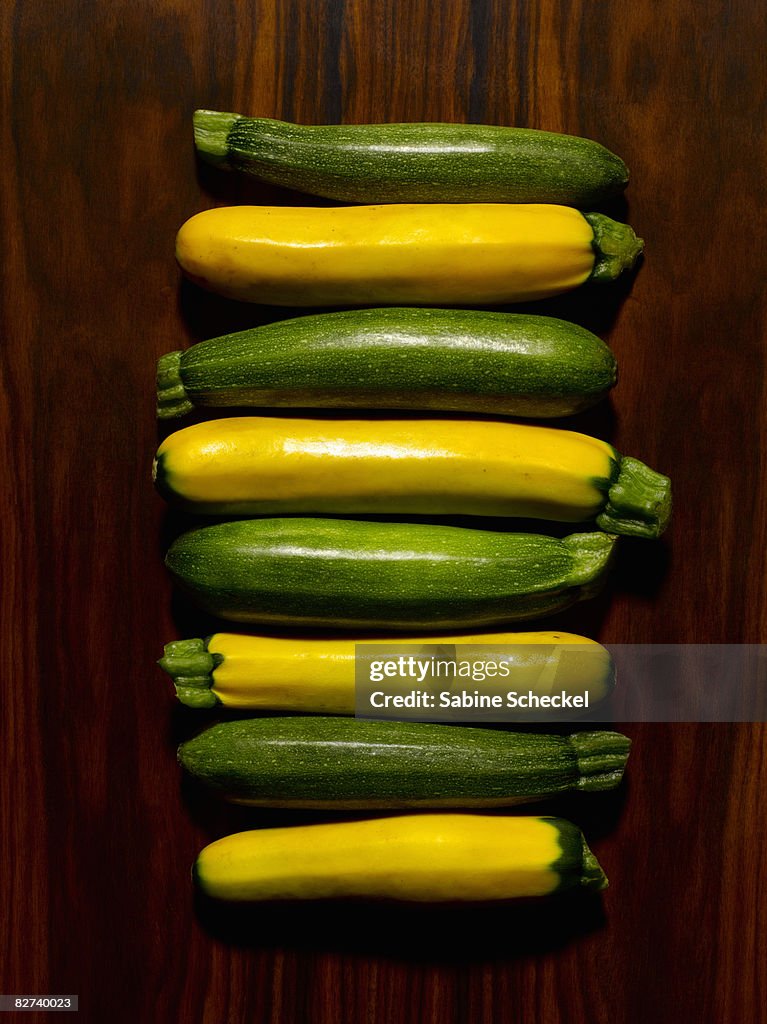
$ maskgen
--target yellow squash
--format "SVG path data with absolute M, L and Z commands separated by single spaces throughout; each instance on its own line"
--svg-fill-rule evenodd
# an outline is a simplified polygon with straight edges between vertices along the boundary
M 470 814 L 418 814 L 351 822 L 261 829 L 227 836 L 201 850 L 194 867 L 194 877 L 201 890 L 211 898 L 234 901 L 293 900 L 341 898 L 385 899 L 401 901 L 492 901 L 544 896 L 570 888 L 604 889 L 608 882 L 577 827 L 558 818 L 489 816 Z
M 179 229 L 175 253 L 184 272 L 200 285 L 231 298 L 274 305 L 299 306 L 401 304 L 475 305 L 535 300 L 570 290 L 589 280 L 612 280 L 634 263 L 643 245 L 630 228 L 599 214 L 583 214 L 571 207 L 534 204 L 412 204 L 327 208 L 248 206 L 215 208 L 195 215 Z
M 244 417 L 202 422 L 173 433 L 160 445 L 155 463 L 155 480 L 165 496 L 194 512 L 233 515 L 266 514 L 368 514 L 473 515 L 527 517 L 567 522 L 584 522 L 595 519 L 607 532 L 657 536 L 664 528 L 670 509 L 670 481 L 634 459 L 621 457 L 609 443 L 577 432 L 498 421 L 400 418 L 342 419 Z
M 474 662 L 487 660 L 491 655 L 482 644 L 493 646 L 492 657 L 499 658 L 498 647 L 509 667 L 509 675 L 482 682 L 483 692 L 522 690 L 541 696 L 563 691 L 576 698 L 588 692 L 591 707 L 608 694 L 614 685 L 611 655 L 600 644 L 579 635 L 561 632 L 529 632 L 470 634 L 401 638 L 327 638 L 217 633 L 205 639 L 195 638 L 167 643 L 160 665 L 172 676 L 179 700 L 192 707 L 212 707 L 220 704 L 230 709 L 271 710 L 325 714 L 353 714 L 355 710 L 355 656 L 357 643 L 408 645 L 409 653 L 417 655 L 424 645 L 439 646 L 440 658 L 450 658 L 468 667 Z M 393 681 L 387 680 L 387 693 Z

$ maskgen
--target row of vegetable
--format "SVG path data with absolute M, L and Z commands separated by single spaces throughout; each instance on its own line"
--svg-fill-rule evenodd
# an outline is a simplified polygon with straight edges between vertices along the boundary
M 596 592 L 605 579 L 618 535 L 657 538 L 669 522 L 671 499 L 669 479 L 593 436 L 498 417 L 549 418 L 578 412 L 604 397 L 616 381 L 616 362 L 604 342 L 577 325 L 538 315 L 433 307 L 505 303 L 536 299 L 615 277 L 634 263 L 643 245 L 630 228 L 599 213 L 578 211 L 620 193 L 629 176 L 621 160 L 589 140 L 529 130 L 466 125 L 300 126 L 198 110 L 194 133 L 201 158 L 327 198 L 368 205 L 334 207 L 233 207 L 205 211 L 184 224 L 177 238 L 177 260 L 190 279 L 229 298 L 277 305 L 366 307 L 303 316 L 213 339 L 162 357 L 158 366 L 158 415 L 166 420 L 211 407 L 269 411 L 199 422 L 170 434 L 158 449 L 153 476 L 163 496 L 186 512 L 230 518 L 183 533 L 170 547 L 165 562 L 176 581 L 207 611 L 224 620 L 282 629 L 282 635 L 230 633 L 170 642 L 162 660 L 184 704 L 282 713 L 280 717 L 237 718 L 211 726 L 180 747 L 184 769 L 225 800 L 257 806 L 413 812 L 361 821 L 256 830 L 222 838 L 202 851 L 195 866 L 196 881 L 210 897 L 239 900 L 356 896 L 414 900 L 480 900 L 542 895 L 574 886 L 603 889 L 606 879 L 578 828 L 562 819 L 466 813 L 577 791 L 609 789 L 620 783 L 629 749 L 628 738 L 606 730 L 565 736 L 346 717 L 354 712 L 354 642 L 508 646 L 512 677 L 525 686 L 604 694 L 613 686 L 610 657 L 597 643 L 568 633 L 498 633 L 505 623 L 542 618 Z M 529 518 L 587 525 L 568 537 L 402 520 L 389 516 Z M 564 655 L 575 648 L 600 653 L 588 663 Z

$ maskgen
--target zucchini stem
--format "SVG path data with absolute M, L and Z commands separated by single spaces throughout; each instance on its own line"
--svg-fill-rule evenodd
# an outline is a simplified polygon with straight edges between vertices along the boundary
M 193 124 L 195 147 L 200 157 L 207 162 L 225 169 L 229 169 L 228 156 L 228 139 L 231 128 L 241 115 L 207 110 L 196 110 L 193 116 Z
M 595 522 L 606 532 L 653 539 L 661 536 L 669 521 L 672 507 L 671 484 L 669 478 L 658 473 L 637 459 L 629 457 L 622 457 L 617 480 L 609 487 L 607 504 Z
M 164 355 L 158 360 L 156 381 L 157 397 L 157 416 L 161 419 L 177 418 L 193 410 L 194 407 L 187 394 L 180 375 L 182 351 L 175 351 Z
M 171 642 L 164 647 L 164 656 L 158 661 L 158 665 L 171 676 L 179 700 L 188 706 L 196 708 L 210 708 L 220 703 L 217 696 L 213 691 L 213 672 L 223 659 L 221 655 L 210 654 L 207 649 L 207 642 L 199 637 L 185 640 Z
M 604 575 L 612 556 L 617 538 L 596 531 L 591 533 L 571 535 L 562 539 L 562 544 L 568 548 L 573 557 L 573 567 L 568 577 L 568 586 L 580 586 L 584 597 L 591 596 L 600 589 L 604 581 Z
M 594 233 L 592 244 L 595 255 L 594 266 L 588 280 L 600 282 L 608 282 L 617 279 L 624 270 L 632 268 L 642 252 L 644 243 L 628 224 L 617 222 L 602 214 L 594 213 L 583 213 Z
M 576 759 L 579 775 L 578 790 L 588 792 L 614 789 L 622 779 L 631 744 L 630 739 L 622 734 L 609 731 L 591 731 L 571 734 L 568 738 Z

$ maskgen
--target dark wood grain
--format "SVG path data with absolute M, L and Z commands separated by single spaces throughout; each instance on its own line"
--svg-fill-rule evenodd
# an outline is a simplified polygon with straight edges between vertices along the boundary
M 601 331 L 617 352 L 622 374 L 613 403 L 577 421 L 672 476 L 677 499 L 673 526 L 659 544 L 625 543 L 611 593 L 556 620 L 608 642 L 760 642 L 766 627 L 765 199 L 766 23 L 757 0 L 675 0 L 666 4 L 548 0 L 510 4 L 496 0 L 257 0 L 253 2 L 11 0 L 2 6 L 2 256 L 0 568 L 2 575 L 2 773 L 0 783 L 0 992 L 80 994 L 81 1019 L 93 1022 L 459 1024 L 493 1022 L 759 1022 L 767 1019 L 763 930 L 767 912 L 766 741 L 762 725 L 631 725 L 635 742 L 627 785 L 617 794 L 551 806 L 582 824 L 613 884 L 603 899 L 484 911 L 294 908 L 237 918 L 194 903 L 188 868 L 203 843 L 255 819 L 207 805 L 180 784 L 173 750 L 201 720 L 175 706 L 154 660 L 186 627 L 160 561 L 172 529 L 148 479 L 157 436 L 152 404 L 155 360 L 163 351 L 280 314 L 239 307 L 180 285 L 173 257 L 173 234 L 187 215 L 218 202 L 286 200 L 282 193 L 195 167 L 190 114 L 199 106 L 307 121 L 465 120 L 520 124 L 592 136 L 623 155 L 633 172 L 625 214 L 646 240 L 646 259 L 634 280 L 607 292 L 573 294 L 545 307 Z

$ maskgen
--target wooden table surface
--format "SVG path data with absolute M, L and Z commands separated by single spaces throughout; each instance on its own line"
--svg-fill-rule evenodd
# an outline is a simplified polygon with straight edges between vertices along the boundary
M 625 542 L 608 594 L 556 620 L 607 642 L 760 642 L 765 627 L 765 408 L 765 154 L 767 22 L 758 0 L 676 0 L 672 2 L 444 0 L 104 0 L 97 4 L 11 0 L 2 6 L 2 291 L 5 325 L 0 336 L 4 485 L 0 491 L 2 602 L 2 773 L 0 783 L 0 993 L 78 993 L 81 1019 L 95 1022 L 393 1024 L 759 1022 L 767 1019 L 764 931 L 767 908 L 766 735 L 762 725 L 628 725 L 634 744 L 627 783 L 619 793 L 550 805 L 581 824 L 612 882 L 603 898 L 480 911 L 325 908 L 259 911 L 244 919 L 195 908 L 188 869 L 199 848 L 213 838 L 265 818 L 215 809 L 180 783 L 174 748 L 202 719 L 176 705 L 156 661 L 165 642 L 198 629 L 172 597 L 161 555 L 178 526 L 151 488 L 150 464 L 157 441 L 153 389 L 156 358 L 173 348 L 282 314 L 220 301 L 180 282 L 172 251 L 175 230 L 192 212 L 219 203 L 290 201 L 289 195 L 196 167 L 191 137 L 191 111 L 200 106 L 310 122 L 446 120 L 525 125 L 587 135 L 621 154 L 633 171 L 627 205 L 616 207 L 646 240 L 646 259 L 632 281 L 542 305 L 609 338 L 621 365 L 613 402 L 570 424 L 608 439 L 673 477 L 675 521 L 661 542 Z

